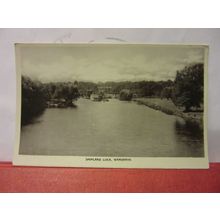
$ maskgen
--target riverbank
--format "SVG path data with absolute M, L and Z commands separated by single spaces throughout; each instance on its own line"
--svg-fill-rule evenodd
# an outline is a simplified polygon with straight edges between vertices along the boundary
M 189 112 L 187 113 L 183 112 L 183 109 L 181 109 L 175 106 L 173 102 L 171 100 L 156 98 L 136 98 L 132 100 L 136 102 L 139 104 L 145 105 L 153 109 L 158 110 L 165 113 L 171 115 L 175 115 L 184 118 L 185 120 L 197 122 L 202 123 L 203 121 L 203 112 Z
M 124 101 L 117 99 L 112 99 L 107 102 L 94 102 L 88 99 L 79 98 L 76 103 L 79 108 L 47 108 L 45 112 L 37 118 L 35 122 L 23 127 L 21 133 L 19 153 L 25 155 L 51 155 L 56 156 L 69 155 L 74 156 L 111 157 L 182 157 L 204 157 L 203 146 L 202 129 L 198 129 L 198 126 L 192 126 L 183 120 L 176 120 L 178 118 L 169 116 L 159 111 L 153 110 L 145 106 L 141 106 L 134 102 Z

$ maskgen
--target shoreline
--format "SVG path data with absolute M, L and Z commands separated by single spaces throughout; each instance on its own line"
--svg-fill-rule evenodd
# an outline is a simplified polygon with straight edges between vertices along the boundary
M 155 110 L 158 110 L 166 114 L 170 115 L 174 115 L 182 118 L 187 121 L 196 122 L 202 124 L 203 122 L 203 112 L 191 112 L 185 113 L 183 112 L 174 105 L 172 101 L 166 99 L 154 98 L 137 98 L 133 99 L 137 104 L 144 105 Z

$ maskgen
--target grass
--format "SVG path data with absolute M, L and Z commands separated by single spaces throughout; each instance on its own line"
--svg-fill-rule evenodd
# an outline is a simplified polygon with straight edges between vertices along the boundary
M 138 104 L 142 104 L 147 106 L 156 110 L 158 110 L 170 115 L 175 115 L 183 118 L 186 120 L 201 122 L 202 122 L 203 114 L 203 112 L 201 111 L 195 112 L 197 111 L 189 112 L 187 113 L 183 112 L 183 108 L 178 108 L 171 100 L 156 98 L 138 98 L 134 99 Z

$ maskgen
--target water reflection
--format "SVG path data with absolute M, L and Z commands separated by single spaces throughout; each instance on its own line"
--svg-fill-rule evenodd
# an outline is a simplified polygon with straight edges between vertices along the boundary
M 112 98 L 109 102 L 95 102 L 85 99 L 79 99 L 77 102 L 77 108 L 48 108 L 34 123 L 23 127 L 21 133 L 20 154 L 49 155 L 103 156 L 148 157 L 201 157 L 204 155 L 203 148 L 203 134 L 202 127 L 195 123 L 186 122 L 181 118 L 156 111 L 143 105 L 138 105 L 132 102 L 123 102 Z
M 174 130 L 176 134 L 175 136 L 179 147 L 179 152 L 186 152 L 186 156 L 188 156 L 192 155 L 195 157 L 199 157 L 204 156 L 204 152 L 203 135 L 203 128 L 202 123 L 195 122 L 189 121 L 185 121 L 184 119 L 178 118 L 177 119 L 175 122 L 175 128 Z
M 178 119 L 175 122 L 175 130 L 177 135 L 185 135 L 189 137 L 195 139 L 199 139 L 200 141 L 203 137 L 203 128 L 202 123 L 197 122 L 189 121 Z

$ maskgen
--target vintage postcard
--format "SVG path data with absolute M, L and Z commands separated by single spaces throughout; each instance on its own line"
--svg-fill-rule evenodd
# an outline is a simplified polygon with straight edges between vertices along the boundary
M 129 44 L 125 43 L 115 44 L 76 44 L 16 44 L 17 98 L 17 135 L 13 161 L 13 165 L 54 166 L 78 167 L 129 168 L 208 168 L 207 125 L 207 103 L 208 45 L 169 45 Z

